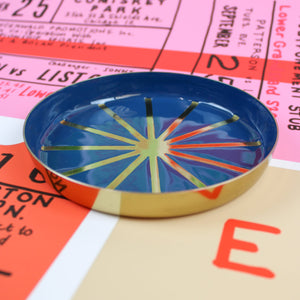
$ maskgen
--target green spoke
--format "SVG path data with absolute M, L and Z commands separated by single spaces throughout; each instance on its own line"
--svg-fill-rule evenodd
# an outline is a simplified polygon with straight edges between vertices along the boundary
M 135 150 L 136 148 L 136 146 L 42 146 L 41 149 L 43 151 L 59 151 L 78 150 Z
M 145 100 L 146 108 L 146 112 L 147 130 L 148 140 L 152 140 L 155 139 L 155 130 L 153 116 L 152 103 L 152 99 L 146 97 Z
M 107 137 L 114 139 L 130 144 L 134 144 L 134 145 L 138 143 L 137 141 L 130 139 L 117 135 L 107 132 L 97 129 L 90 127 L 85 126 L 74 123 L 64 120 L 63 121 L 62 119 L 61 124 L 64 125 L 81 130 L 99 135 Z
M 114 119 L 122 126 L 127 129 L 130 133 L 140 141 L 144 141 L 145 139 L 145 137 L 140 134 L 137 130 L 130 125 L 123 119 L 109 108 L 104 104 L 99 104 L 98 106 L 105 112 Z
M 90 170 L 106 165 L 125 159 L 130 157 L 138 155 L 139 153 L 135 151 L 132 151 L 132 152 L 113 157 L 103 160 L 93 163 L 77 168 L 73 169 L 67 171 L 62 173 L 62 174 L 66 176 L 70 176 Z
M 135 170 L 146 158 L 146 156 L 139 155 L 131 164 L 114 179 L 107 187 L 107 188 L 114 189 L 119 185 Z
M 149 158 L 150 170 L 151 178 L 151 182 L 152 192 L 155 193 L 160 193 L 161 191 L 160 186 L 160 182 L 158 165 L 157 156 L 150 156 Z
M 161 158 L 162 160 L 175 170 L 198 188 L 207 186 L 201 181 L 178 164 L 169 157 L 166 155 L 162 155 Z

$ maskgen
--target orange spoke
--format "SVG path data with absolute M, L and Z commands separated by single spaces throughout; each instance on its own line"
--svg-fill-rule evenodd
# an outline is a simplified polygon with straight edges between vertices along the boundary
M 207 148 L 218 148 L 237 147 L 241 147 L 260 146 L 261 144 L 260 140 L 255 142 L 242 142 L 222 143 L 213 143 L 193 144 L 188 144 L 174 145 L 170 145 L 169 148 L 172 149 L 188 149 Z
M 196 156 L 188 154 L 182 153 L 175 151 L 170 150 L 170 154 L 179 157 L 198 162 L 204 163 L 206 164 L 215 166 L 230 170 L 235 171 L 240 173 L 244 173 L 248 171 L 248 169 L 240 167 L 230 164 L 224 163 L 209 159 L 203 158 Z
M 186 139 L 204 132 L 210 131 L 211 130 L 228 124 L 236 121 L 240 119 L 239 118 L 237 115 L 234 115 L 229 119 L 212 124 L 195 130 L 193 131 L 168 140 L 169 144 L 174 143 L 178 141 Z
M 199 103 L 195 101 L 192 101 L 192 102 L 189 106 L 174 122 L 160 135 L 159 139 L 161 139 L 163 140 L 169 136 L 182 122 L 194 108 L 196 108 Z

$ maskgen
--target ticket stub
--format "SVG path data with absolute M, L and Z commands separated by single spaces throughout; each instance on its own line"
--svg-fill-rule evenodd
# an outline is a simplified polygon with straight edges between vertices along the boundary
M 27 296 L 68 241 L 86 216 L 89 210 L 64 199 L 59 195 L 46 183 L 42 175 L 34 166 L 25 148 L 24 142 L 10 146 L 0 146 L 0 239 L 1 263 L 0 267 L 1 295 L 8 295 L 13 299 L 23 299 Z
M 246 2 L 226 1 L 209 1 L 205 10 L 200 8 L 200 2 L 196 7 L 185 1 L 170 2 L 166 1 L 108 1 L 99 3 L 82 1 L 68 0 L 61 3 L 55 2 L 43 5 L 31 4 L 23 8 L 15 4 L 8 5 L 0 14 L 3 19 L 0 27 L 2 52 L 20 55 L 19 59 L 15 57 L 11 57 L 20 67 L 14 67 L 6 62 L 10 60 L 8 55 L 2 56 L 0 70 L 3 79 L 25 80 L 46 85 L 64 86 L 89 78 L 114 72 L 107 72 L 108 65 L 112 65 L 117 69 L 133 71 L 144 71 L 159 70 L 189 73 L 219 80 L 238 87 L 258 98 L 272 111 L 278 122 L 280 133 L 279 142 L 273 158 L 298 162 L 300 159 L 295 150 L 299 146 L 296 138 L 300 133 L 298 75 L 298 30 L 297 19 L 294 13 L 299 5 L 295 3 L 265 1 L 263 11 L 259 1 Z M 28 96 L 29 100 L 20 105 L 20 113 L 12 114 L 9 102 L 1 103 L 4 107 L 3 113 L 12 116 L 25 117 L 33 103 L 31 99 L 36 87 L 32 92 L 27 85 L 28 91 L 20 94 Z M 53 63 L 41 71 L 40 62 L 46 64 L 41 55 Z M 102 63 L 94 72 L 88 62 Z M 39 63 L 32 63 L 30 72 L 24 71 L 30 59 Z M 75 60 L 79 67 L 80 61 L 85 61 L 86 67 L 81 63 L 82 69 L 71 66 Z M 3 90 L 1 97 L 6 99 L 12 91 Z M 55 88 L 47 86 L 47 92 L 53 92 Z M 54 65 L 53 58 L 63 60 Z M 36 99 L 45 92 L 37 92 Z
M 143 71 L 145 69 L 118 66 L 87 63 L 83 63 L 78 61 L 68 61 L 56 59 L 36 58 L 25 56 L 8 55 L 4 54 L 0 56 L 0 107 L 2 115 L 17 118 L 25 119 L 32 108 L 40 101 L 57 90 L 67 85 L 74 84 L 80 81 L 86 80 L 97 77 L 112 74 L 117 74 L 129 72 Z

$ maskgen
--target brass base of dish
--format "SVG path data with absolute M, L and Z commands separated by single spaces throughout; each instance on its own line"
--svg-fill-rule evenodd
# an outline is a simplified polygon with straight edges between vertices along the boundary
M 238 178 L 238 180 L 233 179 L 225 183 L 212 186 L 208 188 L 202 188 L 180 192 L 166 193 L 140 193 L 124 192 L 116 190 L 98 188 L 84 184 L 80 185 L 76 182 L 62 178 L 57 174 L 48 171 L 37 161 L 35 161 L 41 171 L 42 170 L 49 182 L 54 188 L 58 192 L 66 198 L 86 207 L 98 211 L 110 214 L 132 217 L 151 218 L 173 217 L 193 214 L 215 208 L 224 204 L 238 197 L 252 186 L 257 181 L 264 171 L 268 164 L 269 159 L 265 159 L 260 165 Z

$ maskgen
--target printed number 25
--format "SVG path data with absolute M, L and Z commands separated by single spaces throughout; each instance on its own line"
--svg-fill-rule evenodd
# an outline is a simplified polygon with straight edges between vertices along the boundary
M 37 6 L 39 8 L 41 8 L 41 10 L 37 10 L 33 12 L 33 16 L 36 18 L 38 18 L 42 17 L 48 8 L 48 4 L 43 3 L 44 1 L 45 0 L 41 0 Z M 26 3 L 24 5 L 13 12 L 12 16 L 23 16 L 23 13 L 20 12 L 25 9 L 27 7 L 32 3 L 32 0 L 21 0 L 22 3 Z

